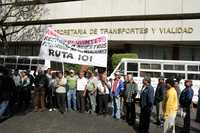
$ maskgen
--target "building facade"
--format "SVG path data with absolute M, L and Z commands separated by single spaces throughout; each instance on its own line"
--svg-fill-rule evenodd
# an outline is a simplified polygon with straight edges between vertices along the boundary
M 8 54 L 13 55 L 31 55 L 38 56 L 42 37 L 48 26 L 52 27 L 64 36 L 82 37 L 100 34 L 107 34 L 109 38 L 109 55 L 116 53 L 130 53 L 132 52 L 137 54 L 140 59 L 156 59 L 179 60 L 193 60 L 200 61 L 200 0 L 166 0 L 165 1 L 159 0 L 81 0 L 69 1 L 65 0 L 59 1 L 48 1 L 38 5 L 45 10 L 42 14 L 39 20 L 35 20 L 28 22 L 21 21 L 17 22 L 9 21 L 8 22 L 12 27 L 16 26 L 27 25 L 26 29 L 19 32 L 9 39 L 9 45 Z

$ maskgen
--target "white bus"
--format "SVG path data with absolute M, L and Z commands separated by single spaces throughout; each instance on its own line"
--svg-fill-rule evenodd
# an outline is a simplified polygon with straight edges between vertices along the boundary
M 4 66 L 9 69 L 13 69 L 26 70 L 37 70 L 39 68 L 46 69 L 50 67 L 50 61 L 43 59 L 42 59 L 37 56 L 10 56 L 0 55 L 0 65 L 3 66 Z
M 121 75 L 126 75 L 130 73 L 134 75 L 134 79 L 138 84 L 139 90 L 142 86 L 142 81 L 145 76 L 147 76 L 151 77 L 151 82 L 153 87 L 156 88 L 158 81 L 159 76 L 163 76 L 166 78 L 175 78 L 180 80 L 180 84 L 179 85 L 181 90 L 185 89 L 184 88 L 184 80 L 188 79 L 192 80 L 193 84 L 192 89 L 193 87 L 194 93 L 193 102 L 197 104 L 198 98 L 198 91 L 200 87 L 200 61 L 193 61 L 173 60 L 162 60 L 142 59 L 131 59 L 123 58 L 116 67 L 112 73 L 111 72 L 110 78 L 113 78 L 116 71 L 120 71 Z

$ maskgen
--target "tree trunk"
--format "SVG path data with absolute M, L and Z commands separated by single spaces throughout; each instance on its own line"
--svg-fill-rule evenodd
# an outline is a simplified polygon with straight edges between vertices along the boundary
M 2 34 L 3 32 L 2 36 L 1 41 L 2 39 L 2 49 L 1 53 L 4 55 L 7 55 L 8 54 L 7 49 L 8 51 L 8 43 L 6 35 L 6 30 L 5 32 L 4 28 L 2 28 Z

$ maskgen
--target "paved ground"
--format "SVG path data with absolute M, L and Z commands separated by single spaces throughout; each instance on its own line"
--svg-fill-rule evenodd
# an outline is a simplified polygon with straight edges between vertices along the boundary
M 1 123 L 0 124 L 0 132 L 3 133 L 136 133 L 137 126 L 136 124 L 136 128 L 129 126 L 125 121 L 112 119 L 110 115 L 106 117 L 87 114 L 82 114 L 75 112 L 69 112 L 63 115 L 62 115 L 58 112 L 50 112 L 47 111 L 43 112 L 31 112 L 25 115 L 18 115 L 11 118 Z M 192 120 L 191 131 L 191 133 L 200 133 L 200 123 L 197 123 Z M 162 129 L 151 123 L 150 129 L 150 133 L 162 133 Z M 181 119 L 177 119 L 177 132 L 179 132 L 182 125 L 181 123 L 182 123 Z M 192 119 L 194 119 L 194 114 L 196 113 L 192 113 Z M 152 116 L 152 121 L 154 120 Z

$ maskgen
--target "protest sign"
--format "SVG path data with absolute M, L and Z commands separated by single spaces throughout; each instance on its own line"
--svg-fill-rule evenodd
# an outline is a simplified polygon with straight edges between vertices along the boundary
M 42 58 L 54 61 L 58 61 L 63 62 L 75 64 L 88 65 L 104 67 L 107 67 L 107 47 L 108 43 L 107 36 L 105 35 L 101 35 L 93 36 L 85 38 L 76 38 L 68 37 L 70 38 L 65 38 L 58 33 L 53 29 L 52 28 L 48 28 L 48 30 L 43 39 L 42 42 L 39 56 Z

